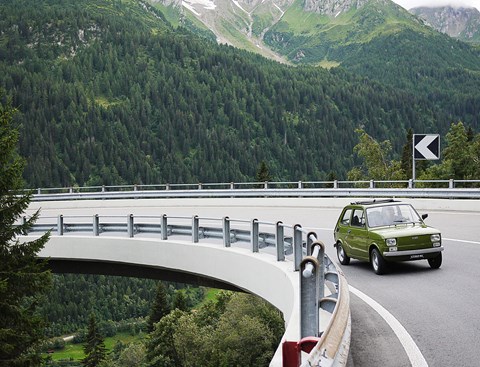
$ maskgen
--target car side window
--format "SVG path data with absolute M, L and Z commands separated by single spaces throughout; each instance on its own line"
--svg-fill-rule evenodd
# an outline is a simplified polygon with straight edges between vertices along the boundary
M 364 210 L 362 209 L 355 209 L 353 213 L 352 222 L 352 226 L 355 226 L 362 227 L 365 225 L 365 221 Z
M 350 221 L 352 210 L 353 209 L 346 209 L 341 219 L 341 224 L 344 225 L 350 225 Z

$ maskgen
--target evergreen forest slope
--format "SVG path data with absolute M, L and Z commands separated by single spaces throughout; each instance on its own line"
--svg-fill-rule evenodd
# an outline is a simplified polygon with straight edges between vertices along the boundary
M 28 187 L 171 182 L 210 182 L 253 181 L 260 162 L 266 161 L 274 180 L 322 180 L 332 173 L 342 178 L 354 163 L 352 150 L 357 141 L 354 130 L 360 126 L 377 139 L 391 139 L 395 150 L 399 155 L 409 128 L 419 133 L 428 132 L 445 133 L 451 123 L 461 120 L 474 128 L 478 127 L 480 96 L 472 92 L 478 85 L 477 60 L 464 60 L 473 64 L 470 69 L 448 67 L 448 55 L 445 59 L 446 66 L 436 75 L 431 69 L 420 75 L 414 68 L 410 79 L 400 80 L 393 73 L 384 77 L 394 80 L 390 84 L 351 73 L 340 67 L 329 70 L 307 66 L 291 67 L 273 62 L 254 54 L 204 40 L 181 27 L 174 29 L 161 12 L 145 2 L 133 0 L 81 0 L 73 2 L 64 0 L 5 0 L 0 3 L 0 86 L 21 111 L 15 118 L 21 130 L 20 153 L 27 158 L 28 165 L 24 175 Z M 379 43 L 363 56 L 368 55 L 379 64 L 390 62 L 373 55 Z M 413 83 L 414 78 L 426 78 L 424 84 Z M 412 38 L 423 36 L 412 32 Z M 447 71 L 452 74 L 443 81 Z

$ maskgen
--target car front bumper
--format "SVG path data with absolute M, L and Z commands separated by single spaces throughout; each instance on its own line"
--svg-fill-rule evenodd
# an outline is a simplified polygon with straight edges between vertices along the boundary
M 444 246 L 439 246 L 441 247 L 436 247 L 425 249 L 414 250 L 406 251 L 401 251 L 383 252 L 383 256 L 387 258 L 390 257 L 394 258 L 396 257 L 400 257 L 407 256 L 414 260 L 415 258 L 422 259 L 421 255 L 429 254 L 438 253 L 444 250 Z

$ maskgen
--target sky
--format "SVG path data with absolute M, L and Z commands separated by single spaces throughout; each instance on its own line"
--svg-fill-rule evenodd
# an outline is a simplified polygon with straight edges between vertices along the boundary
M 442 6 L 449 5 L 456 7 L 474 7 L 480 10 L 480 0 L 392 0 L 396 3 L 408 10 L 409 9 L 414 7 L 423 6 L 433 6 L 438 7 Z

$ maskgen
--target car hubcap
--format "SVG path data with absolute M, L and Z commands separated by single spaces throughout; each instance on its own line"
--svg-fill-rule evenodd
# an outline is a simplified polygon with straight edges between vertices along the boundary
M 373 253 L 372 256 L 372 264 L 375 270 L 379 269 L 378 268 L 378 259 L 376 253 Z
M 344 254 L 343 249 L 340 245 L 338 248 L 338 256 L 340 261 L 344 261 Z

